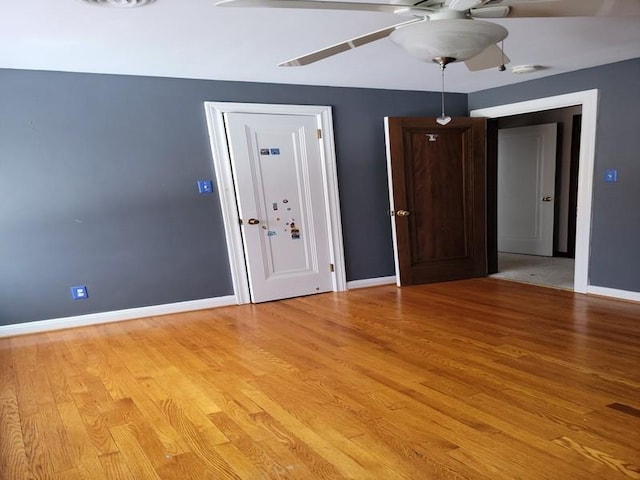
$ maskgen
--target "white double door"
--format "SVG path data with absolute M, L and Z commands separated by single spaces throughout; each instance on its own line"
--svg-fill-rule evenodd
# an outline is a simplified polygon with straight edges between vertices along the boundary
M 323 171 L 323 149 L 319 138 L 318 119 L 312 115 L 288 115 L 227 112 L 223 114 L 240 224 L 251 302 L 260 302 L 330 291 L 334 290 L 334 279 L 329 214 L 327 206 L 326 177 Z

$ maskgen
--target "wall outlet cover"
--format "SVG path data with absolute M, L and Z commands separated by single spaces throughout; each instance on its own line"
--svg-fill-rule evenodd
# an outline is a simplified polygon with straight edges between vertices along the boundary
M 88 294 L 87 287 L 85 286 L 74 286 L 76 287 L 71 287 L 71 291 L 72 297 L 75 300 L 81 300 L 86 299 L 88 298 Z
M 211 180 L 199 180 L 197 181 L 198 189 L 199 193 L 204 194 L 208 194 L 213 192 L 213 184 Z

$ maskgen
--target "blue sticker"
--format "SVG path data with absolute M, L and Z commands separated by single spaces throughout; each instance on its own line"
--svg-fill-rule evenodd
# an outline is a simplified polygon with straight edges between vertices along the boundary
M 271 155 L 280 155 L 280 151 L 279 148 L 271 148 L 270 151 Z
M 271 231 L 270 229 L 267 233 L 268 236 L 270 237 L 275 236 L 277 235 L 276 231 Z

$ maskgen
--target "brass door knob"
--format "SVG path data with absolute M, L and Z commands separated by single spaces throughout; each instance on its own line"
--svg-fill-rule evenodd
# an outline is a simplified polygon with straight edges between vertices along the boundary
M 405 217 L 410 215 L 410 212 L 406 210 L 398 210 L 396 213 L 397 216 Z
M 256 225 L 260 223 L 259 219 L 251 218 L 246 222 L 250 225 Z

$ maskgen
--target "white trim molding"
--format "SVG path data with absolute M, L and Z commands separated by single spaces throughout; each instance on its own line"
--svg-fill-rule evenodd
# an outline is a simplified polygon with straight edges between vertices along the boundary
M 640 292 L 628 291 L 596 286 L 589 285 L 587 288 L 587 294 L 608 297 L 636 302 L 640 302 Z
M 239 227 L 240 218 L 237 206 L 230 155 L 228 149 L 224 116 L 227 113 L 244 113 L 294 115 L 316 116 L 318 128 L 322 130 L 322 167 L 325 183 L 325 202 L 328 213 L 328 228 L 330 236 L 330 254 L 334 265 L 333 284 L 333 291 L 346 291 L 347 287 L 338 189 L 337 170 L 331 106 L 321 106 L 263 104 L 216 102 L 204 102 L 214 166 L 216 174 L 217 188 L 220 200 L 231 273 L 235 296 L 238 304 L 250 303 L 249 284 L 242 237 Z
M 390 212 L 395 212 L 395 201 L 393 193 L 393 187 L 391 159 L 391 142 L 389 130 L 389 117 L 384 117 L 385 142 L 387 166 L 387 176 Z M 391 225 L 394 260 L 396 274 L 394 278 L 394 281 L 399 288 L 401 286 L 400 279 L 400 263 L 397 245 L 398 245 L 396 223 L 393 217 L 391 217 Z
M 349 290 L 363 288 L 378 286 L 396 284 L 396 277 L 394 274 L 393 276 L 379 277 L 360 280 L 351 281 L 347 282 L 347 287 Z
M 574 292 L 587 293 L 589 277 L 589 260 L 591 237 L 592 202 L 593 190 L 593 180 L 595 160 L 595 148 L 597 125 L 598 89 L 584 91 L 504 105 L 472 110 L 469 116 L 478 117 L 496 118 L 580 105 L 582 106 L 582 125 L 580 145 L 576 234 L 574 285 Z
M 147 317 L 164 315 L 234 305 L 238 304 L 234 295 L 219 297 L 152 306 L 134 308 L 122 310 L 89 314 L 83 315 L 0 326 L 0 338 L 72 328 L 137 319 Z

